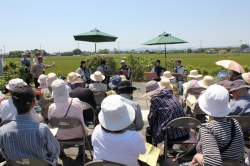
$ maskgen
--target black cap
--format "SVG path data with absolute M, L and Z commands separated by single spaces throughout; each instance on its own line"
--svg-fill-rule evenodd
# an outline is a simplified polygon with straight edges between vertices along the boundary
M 122 81 L 119 83 L 117 91 L 122 91 L 131 90 L 135 91 L 133 90 L 137 90 L 137 88 L 133 87 L 131 83 L 129 82 L 131 81 L 125 80 L 123 81 Z

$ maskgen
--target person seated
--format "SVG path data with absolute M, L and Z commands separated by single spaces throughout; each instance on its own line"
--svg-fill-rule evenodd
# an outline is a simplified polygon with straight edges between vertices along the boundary
M 80 74 L 82 78 L 82 79 L 85 83 L 90 84 L 91 82 L 90 76 L 92 73 L 91 69 L 86 68 L 86 62 L 85 61 L 81 61 L 80 67 L 76 70 L 76 73 Z
M 91 80 L 95 82 L 90 84 L 89 85 L 89 89 L 93 90 L 97 90 L 106 92 L 107 90 L 107 85 L 103 83 L 101 83 L 105 78 L 105 77 L 100 71 L 96 71 L 95 73 L 90 76 Z
M 47 87 L 46 83 L 47 79 L 47 76 L 43 74 L 41 74 L 38 79 L 38 83 L 41 85 L 37 88 L 42 89 L 48 88 Z
M 177 118 L 184 117 L 185 117 L 185 114 L 181 104 L 178 99 L 174 96 L 172 90 L 168 89 L 165 89 L 159 86 L 159 84 L 155 81 L 149 81 L 146 85 L 146 92 L 143 96 L 150 96 L 151 98 L 151 102 L 150 111 L 148 116 L 148 120 L 150 129 L 147 132 L 146 141 L 156 146 L 163 141 L 164 141 L 165 137 L 165 129 L 168 123 Z M 170 127 L 167 130 L 169 140 L 185 138 L 189 138 L 189 130 Z M 173 151 L 173 144 L 168 143 L 167 147 L 170 152 Z
M 214 78 L 211 76 L 205 76 L 202 80 L 198 81 L 199 86 L 206 89 L 210 86 L 215 84 Z M 205 93 L 205 91 L 204 89 L 201 93 L 201 94 Z
M 139 103 L 133 100 L 132 101 L 133 95 L 133 91 L 137 90 L 137 88 L 131 86 L 133 85 L 127 80 L 120 82 L 118 86 L 117 93 L 118 94 L 120 95 L 125 102 L 126 103 L 130 105 L 134 108 L 135 114 L 135 120 L 133 124 L 129 129 L 132 130 L 136 130 L 138 131 L 143 129 L 144 124 L 142 116 L 141 109 Z
M 97 68 L 97 71 L 104 71 L 111 70 L 107 65 L 106 67 L 106 62 L 105 61 L 101 61 L 101 65 Z
M 225 79 L 231 81 L 238 80 L 238 79 L 242 80 L 243 78 L 242 79 L 242 74 L 236 71 L 232 70 L 230 70 L 231 76 L 228 75 L 227 74 Z
M 106 91 L 107 96 L 115 94 L 117 94 L 116 91 L 118 88 L 119 83 L 123 80 L 122 79 L 119 75 L 116 75 L 111 78 L 111 83 L 110 81 L 109 86 L 110 89 L 107 93 Z M 126 81 L 126 76 L 125 79 Z
M 163 74 L 166 69 L 164 67 L 160 66 L 160 62 L 161 64 L 160 60 L 156 60 L 156 64 L 155 65 L 150 72 L 155 72 L 156 73 L 158 78 L 154 80 L 159 81 L 160 81 L 160 78 Z
M 160 78 L 162 79 L 166 78 L 170 80 L 170 83 L 175 97 L 176 95 L 177 99 L 179 96 L 178 85 L 172 80 L 175 80 L 175 77 L 172 76 L 170 71 L 166 71 L 162 74 L 164 75 Z
M 0 114 L 1 122 L 5 121 L 6 120 L 12 120 L 14 116 L 18 113 L 16 108 L 13 103 L 12 93 L 15 88 L 16 87 L 20 86 L 24 86 L 27 85 L 23 80 L 19 78 L 15 78 L 15 79 L 10 80 L 8 84 L 6 85 L 6 89 L 8 89 L 9 90 L 10 98 L 7 100 L 2 101 L 0 107 Z M 41 120 L 40 115 L 36 113 L 35 110 L 32 110 L 30 113 L 35 122 L 40 122 Z
M 227 90 L 221 86 L 217 85 L 211 85 L 206 91 L 205 93 L 200 96 L 198 102 L 201 110 L 209 116 L 208 123 L 201 124 L 200 133 L 200 140 L 197 145 L 197 153 L 194 157 L 190 165 L 192 166 L 197 163 L 200 165 L 222 165 L 222 159 L 228 159 L 232 160 L 244 166 L 244 141 L 242 132 L 239 124 L 237 120 L 225 117 L 230 113 L 229 100 L 229 94 Z
M 41 103 L 40 105 L 42 110 L 41 113 L 45 123 L 48 123 L 48 110 L 50 105 L 54 103 L 54 98 L 52 96 L 52 86 L 51 88 L 53 81 L 57 80 L 57 77 L 55 73 L 49 73 L 47 77 L 47 79 L 46 83 L 48 87 L 49 88 L 42 89 L 41 92 L 40 99 Z
M 49 106 L 48 115 L 48 119 L 55 118 L 69 117 L 76 118 L 80 119 L 83 123 L 85 132 L 87 135 L 89 130 L 86 126 L 84 122 L 83 111 L 83 106 L 81 102 L 78 98 L 70 98 L 68 95 L 67 88 L 66 90 L 66 85 L 63 80 L 58 79 L 58 80 L 53 81 L 52 86 L 51 86 L 53 91 L 52 95 L 54 99 L 54 103 Z M 72 139 L 81 138 L 83 137 L 83 131 L 81 126 L 71 129 L 58 129 L 56 136 L 57 140 L 68 140 Z M 79 146 L 78 156 L 82 156 L 82 146 Z M 60 156 L 66 156 L 62 148 Z
M 233 99 L 231 99 L 229 103 L 231 111 L 229 115 L 238 115 L 249 116 L 250 114 L 250 97 L 248 93 L 248 89 L 250 88 L 243 80 L 236 80 L 231 83 L 230 91 L 231 95 L 232 93 Z
M 174 69 L 174 73 L 180 74 L 183 76 L 176 76 L 176 79 L 175 79 L 177 86 L 178 84 L 178 89 L 180 94 L 183 94 L 183 90 L 182 87 L 183 89 L 183 84 L 185 80 L 186 76 L 186 72 L 185 74 L 186 69 L 185 68 L 182 64 L 182 60 L 180 59 L 176 59 L 175 61 L 175 65 L 176 65 Z
M 146 153 L 146 149 L 142 135 L 136 131 L 127 130 L 127 127 L 131 125 L 135 119 L 135 112 L 132 106 L 126 103 L 121 96 L 117 95 L 111 95 L 104 99 L 101 105 L 101 111 L 98 117 L 100 124 L 96 126 L 94 130 L 91 138 L 94 151 L 94 160 L 105 160 L 122 164 L 130 166 L 139 166 L 138 159 L 140 154 Z
M 127 71 L 128 72 L 126 76 L 126 79 L 129 80 L 130 80 L 131 73 L 132 71 L 130 67 L 126 64 L 125 60 L 121 60 L 121 62 L 122 68 L 121 66 L 120 71 Z
M 171 89 L 172 91 L 173 87 L 172 84 L 171 84 L 169 79 L 167 78 L 162 78 L 160 82 L 158 82 L 159 86 L 165 89 Z
M 50 131 L 48 126 L 46 124 L 37 122 L 32 118 L 31 113 L 35 104 L 35 94 L 31 87 L 24 85 L 20 84 L 12 90 L 12 98 L 14 107 L 17 111 L 17 115 L 14 115 L 13 121 L 5 125 L 0 128 L 0 146 L 1 152 L 5 159 L 6 160 L 16 160 L 24 158 L 38 158 L 47 160 L 56 164 L 60 151 L 60 147 L 58 142 L 55 138 Z
M 183 84 L 183 88 L 184 92 L 183 91 L 184 98 L 184 102 L 187 97 L 188 95 L 188 93 L 187 93 L 190 88 L 196 87 L 200 87 L 201 86 L 197 83 L 201 80 L 199 79 L 203 76 L 200 74 L 199 74 L 197 70 L 191 70 L 189 75 L 188 76 L 190 79 L 191 77 L 191 80 Z
M 96 108 L 96 104 L 93 92 L 89 89 L 88 88 L 84 88 L 84 84 L 85 84 L 82 80 L 80 76 L 74 76 L 71 83 L 73 89 L 69 94 L 70 97 L 73 98 L 77 98 L 81 101 L 85 102 L 92 106 L 95 111 Z M 93 120 L 93 111 L 91 108 L 89 109 L 83 111 L 84 120 Z
M 250 71 L 249 73 L 245 73 L 241 74 L 242 77 L 244 81 L 248 84 L 250 84 Z

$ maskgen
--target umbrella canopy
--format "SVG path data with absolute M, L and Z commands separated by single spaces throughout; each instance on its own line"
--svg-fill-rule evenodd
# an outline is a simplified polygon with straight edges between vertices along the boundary
M 74 39 L 78 41 L 84 41 L 91 42 L 95 42 L 95 53 L 96 51 L 96 43 L 99 42 L 114 42 L 118 37 L 102 32 L 99 30 L 95 28 L 96 29 L 94 29 L 89 32 L 83 33 L 78 35 L 74 35 Z
M 234 61 L 230 60 L 223 60 L 215 62 L 216 64 L 217 65 L 222 66 L 230 70 L 237 71 L 235 72 L 241 73 L 245 73 L 245 71 L 241 65 Z
M 148 41 L 148 42 L 142 44 L 145 45 L 165 45 L 165 66 L 166 64 L 166 44 L 174 44 L 189 43 L 181 39 L 177 38 L 173 36 L 170 36 L 172 35 L 165 32 L 161 34 L 157 37 L 153 39 Z

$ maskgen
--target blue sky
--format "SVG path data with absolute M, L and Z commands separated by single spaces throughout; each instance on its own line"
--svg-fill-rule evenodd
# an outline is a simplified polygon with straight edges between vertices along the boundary
M 167 48 L 178 48 L 199 47 L 202 39 L 202 47 L 223 46 L 235 46 L 240 45 L 240 40 L 244 43 L 250 43 L 250 12 L 249 8 L 250 4 L 250 0 L 149 0 L 52 0 L 0 0 L 0 49 L 5 48 L 5 52 L 13 50 L 23 50 L 39 48 L 40 46 L 48 52 L 56 52 L 71 51 L 76 48 L 78 41 L 74 40 L 73 35 L 89 31 L 95 28 L 118 37 L 117 41 L 113 43 L 101 43 L 97 44 L 97 49 L 102 49 L 107 48 L 111 50 L 118 47 L 118 41 L 121 49 L 146 47 L 141 44 L 157 36 L 165 31 L 173 36 L 180 38 L 189 42 L 188 44 L 168 45 Z M 94 44 L 87 42 L 79 42 L 81 51 L 94 51 Z M 161 48 L 158 46 L 145 46 L 152 48 Z

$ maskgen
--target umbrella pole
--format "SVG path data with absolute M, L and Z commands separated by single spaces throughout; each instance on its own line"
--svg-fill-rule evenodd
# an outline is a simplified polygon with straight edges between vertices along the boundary
M 166 59 L 166 43 L 165 45 L 165 65 L 167 71 Z

